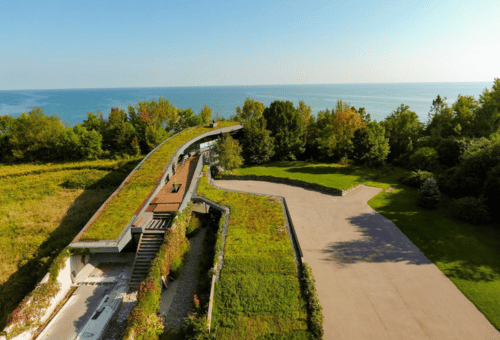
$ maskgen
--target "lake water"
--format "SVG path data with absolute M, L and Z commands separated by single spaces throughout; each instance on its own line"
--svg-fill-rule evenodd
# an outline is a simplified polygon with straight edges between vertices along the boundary
M 177 107 L 183 109 L 192 108 L 194 112 L 198 113 L 205 104 L 211 107 L 214 115 L 217 111 L 221 116 L 228 117 L 235 112 L 236 106 L 242 106 L 246 97 L 263 102 L 266 106 L 275 100 L 288 100 L 298 105 L 299 100 L 303 100 L 316 113 L 321 110 L 334 108 L 338 99 L 358 108 L 363 106 L 373 119 L 380 121 L 403 103 L 418 114 L 422 122 L 426 122 L 429 109 L 438 94 L 448 98 L 447 102 L 451 105 L 459 95 L 472 95 L 478 98 L 485 88 L 491 88 L 493 82 L 464 82 L 462 83 L 408 83 L 386 84 L 330 84 L 296 85 L 234 86 L 144 88 L 86 89 L 0 91 L 0 115 L 18 116 L 22 112 L 27 112 L 35 106 L 40 106 L 46 114 L 56 114 L 71 125 L 82 122 L 86 117 L 88 112 L 95 112 L 100 109 L 106 118 L 113 106 L 126 109 L 129 104 L 134 105 L 140 100 L 150 101 L 161 96 Z

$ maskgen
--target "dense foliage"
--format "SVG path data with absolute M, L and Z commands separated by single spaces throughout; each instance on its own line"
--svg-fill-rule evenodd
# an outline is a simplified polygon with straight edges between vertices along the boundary
M 247 98 L 243 108 L 237 108 L 236 120 L 243 122 L 244 132 L 241 140 L 245 164 L 260 164 L 272 160 L 313 160 L 374 167 L 383 166 L 387 161 L 417 172 L 418 176 L 404 180 L 409 184 L 419 187 L 425 178 L 431 177 L 435 178 L 441 191 L 455 198 L 470 196 L 484 198 L 484 202 L 492 213 L 495 221 L 500 220 L 500 211 L 494 207 L 500 206 L 500 123 L 500 79 L 495 79 L 491 90 L 486 89 L 477 100 L 471 96 L 460 95 L 453 104 L 449 105 L 439 94 L 431 104 L 428 123 L 419 122 L 418 115 L 403 103 L 380 122 L 371 121 L 370 116 L 363 108 L 356 109 L 339 100 L 334 108 L 321 111 L 315 116 L 311 115 L 311 108 L 301 101 L 296 108 L 291 102 L 275 101 L 268 106 Z M 424 175 L 421 171 L 430 172 Z
M 88 112 L 85 120 L 72 128 L 62 122 L 60 118 L 54 115 L 46 115 L 40 107 L 33 108 L 28 114 L 22 113 L 17 119 L 10 116 L 0 116 L 0 162 L 8 163 L 17 162 L 46 161 L 61 161 L 131 156 L 146 154 L 173 133 L 179 132 L 189 127 L 206 124 L 210 121 L 212 113 L 210 108 L 206 106 L 196 115 L 191 109 L 183 110 L 178 109 L 160 96 L 159 101 L 139 101 L 135 107 L 128 105 L 128 114 L 124 109 L 112 108 L 107 118 L 99 111 L 95 113 Z
M 240 167 L 243 163 L 243 159 L 241 156 L 242 149 L 237 140 L 233 139 L 229 134 L 224 134 L 224 136 L 218 140 L 213 149 L 218 155 L 219 165 L 225 169 L 230 170 Z

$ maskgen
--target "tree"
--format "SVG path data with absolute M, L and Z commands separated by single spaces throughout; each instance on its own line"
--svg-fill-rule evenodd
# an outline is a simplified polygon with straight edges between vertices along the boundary
M 56 143 L 60 135 L 68 128 L 63 125 L 59 117 L 53 115 L 47 116 L 40 107 L 35 107 L 28 114 L 22 113 L 15 121 L 12 127 L 12 131 L 9 140 L 12 150 L 13 157 L 17 160 L 22 161 L 45 160 L 53 160 L 58 158 L 56 147 Z
M 127 115 L 123 109 L 112 108 L 105 126 L 103 133 L 103 148 L 112 154 L 119 155 L 136 155 L 140 154 L 140 151 L 137 133 L 133 125 L 128 120 Z
M 411 153 L 413 152 L 414 146 L 423 129 L 423 124 L 419 122 L 417 114 L 414 112 L 409 110 L 409 106 L 401 104 L 401 106 L 391 113 L 385 120 L 381 122 L 385 129 L 386 136 L 389 140 L 390 152 L 389 156 L 390 160 L 402 163 L 406 163 Z
M 174 131 L 177 133 L 185 129 L 190 127 L 202 125 L 203 121 L 201 115 L 195 115 L 191 108 L 189 108 L 185 110 L 180 110 L 178 111 L 179 119 L 174 127 Z
M 254 116 L 244 122 L 243 127 L 244 136 L 242 140 L 243 157 L 248 164 L 260 164 L 269 161 L 274 154 L 274 138 L 270 137 L 271 132 L 265 128 L 267 123 L 264 117 L 261 115 L 259 116 Z
M 271 131 L 271 135 L 274 139 L 275 160 L 295 160 L 297 156 L 303 152 L 305 143 L 304 138 L 304 124 L 302 114 L 294 107 L 292 102 L 288 101 L 274 101 L 269 107 L 264 110 L 263 115 L 267 122 L 268 129 Z
M 102 151 L 102 135 L 98 131 L 94 130 L 89 131 L 82 126 L 78 124 L 72 129 L 79 138 L 79 146 L 78 153 L 80 158 L 87 159 L 96 159 L 101 155 Z
M 218 156 L 220 166 L 227 170 L 232 170 L 239 167 L 243 164 L 243 159 L 241 156 L 242 149 L 237 140 L 235 140 L 228 134 L 224 134 L 223 137 L 218 140 L 213 149 Z
M 463 96 L 459 95 L 456 102 L 452 105 L 453 115 L 453 128 L 455 135 L 459 136 L 478 137 L 483 136 L 474 128 L 475 113 L 478 107 L 478 103 L 473 96 Z
M 418 191 L 418 199 L 417 203 L 422 207 L 430 209 L 432 208 L 436 208 L 439 203 L 440 198 L 440 194 L 439 189 L 436 182 L 433 178 L 429 178 L 424 181 L 421 187 Z
M 212 112 L 211 108 L 206 105 L 204 105 L 204 106 L 200 112 L 199 114 L 201 122 L 201 124 L 209 124 L 212 116 Z
M 375 121 L 374 122 L 370 122 L 360 129 L 355 131 L 354 136 L 352 139 L 353 146 L 353 150 L 351 157 L 356 165 L 380 166 L 384 163 L 390 151 L 388 139 L 385 136 L 385 128 L 379 123 Z
M 487 137 L 500 130 L 500 78 L 495 78 L 491 92 L 487 89 L 481 94 L 479 101 L 479 107 L 476 111 L 474 126 L 478 137 Z
M 362 128 L 364 124 L 360 115 L 354 110 L 340 100 L 338 100 L 336 109 L 331 111 L 327 109 L 319 112 L 316 122 L 317 135 L 316 136 L 316 142 L 320 151 L 324 157 L 336 159 L 343 157 L 352 152 L 352 139 L 356 131 Z
M 258 117 L 262 115 L 265 109 L 265 105 L 261 102 L 259 102 L 249 98 L 246 98 L 242 109 L 240 106 L 236 107 L 236 115 L 233 119 L 242 123 L 254 117 Z
M 10 143 L 10 140 L 12 132 L 13 131 L 16 119 L 14 117 L 7 115 L 3 116 L 0 116 L 0 161 L 10 161 L 12 157 L 12 147 Z
M 168 138 L 168 133 L 162 128 L 156 125 L 149 125 L 146 127 L 144 139 L 145 137 L 145 142 L 148 146 L 148 150 L 146 151 L 148 152 L 152 150 L 161 143 Z
M 427 135 L 446 138 L 447 137 L 457 135 L 457 127 L 453 124 L 457 123 L 454 120 L 453 111 L 446 103 L 446 97 L 443 98 L 439 95 L 433 100 L 431 108 L 428 115 L 428 122 L 425 130 L 426 130 Z

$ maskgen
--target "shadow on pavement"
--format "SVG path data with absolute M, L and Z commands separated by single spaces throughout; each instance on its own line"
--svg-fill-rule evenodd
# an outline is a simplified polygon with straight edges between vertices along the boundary
M 361 239 L 345 242 L 337 242 L 330 245 L 322 251 L 327 255 L 326 260 L 333 261 L 342 266 L 359 262 L 405 262 L 418 265 L 431 263 L 417 247 L 399 230 L 377 213 L 363 214 L 349 219 L 350 223 L 356 226 L 356 230 L 362 235 Z

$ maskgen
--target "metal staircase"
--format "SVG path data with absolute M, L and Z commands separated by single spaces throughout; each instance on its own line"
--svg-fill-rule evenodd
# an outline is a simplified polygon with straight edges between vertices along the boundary
M 143 280 L 146 278 L 152 261 L 155 257 L 163 242 L 164 238 L 164 232 L 158 232 L 148 233 L 146 232 L 141 234 L 139 243 L 135 259 L 132 274 L 129 283 L 129 288 L 138 288 Z

